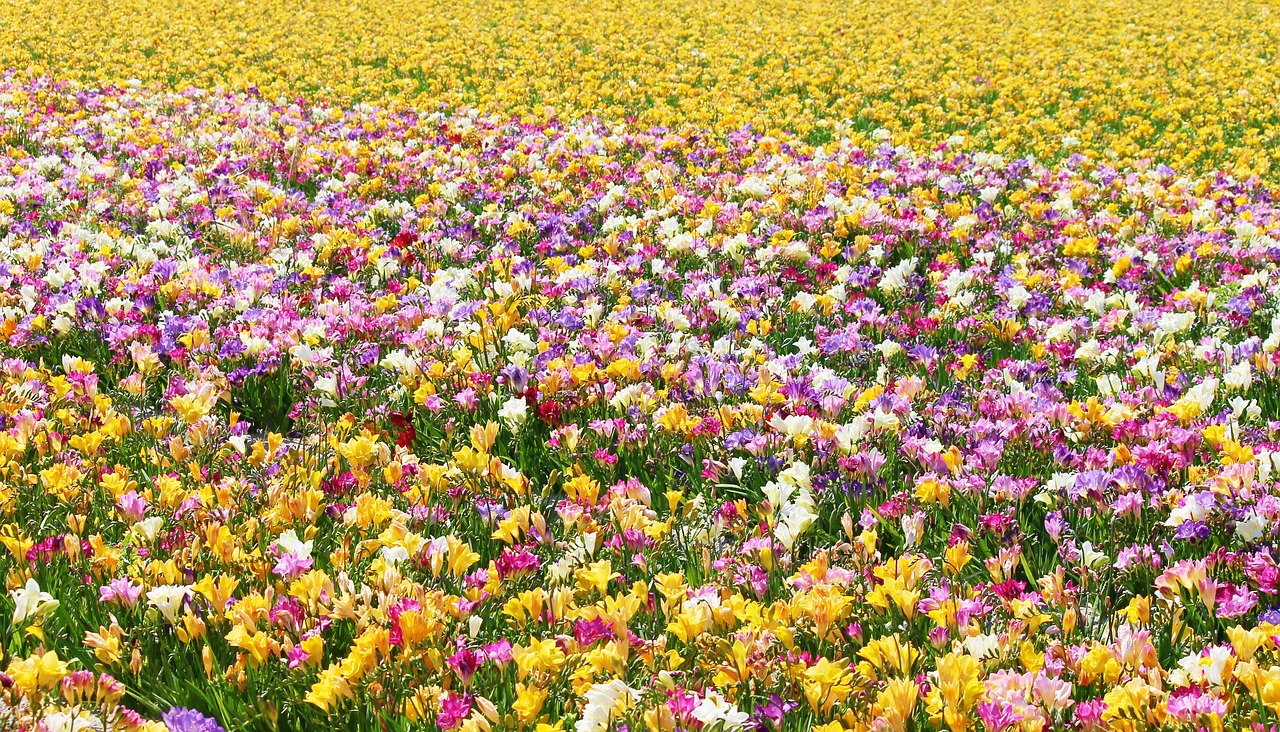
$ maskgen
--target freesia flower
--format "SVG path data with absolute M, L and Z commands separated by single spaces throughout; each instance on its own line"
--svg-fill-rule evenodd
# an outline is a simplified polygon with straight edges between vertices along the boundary
M 16 605 L 12 620 L 15 627 L 29 619 L 33 620 L 53 612 L 59 606 L 59 602 L 50 594 L 41 590 L 40 586 L 34 578 L 29 578 L 23 587 L 9 592 Z

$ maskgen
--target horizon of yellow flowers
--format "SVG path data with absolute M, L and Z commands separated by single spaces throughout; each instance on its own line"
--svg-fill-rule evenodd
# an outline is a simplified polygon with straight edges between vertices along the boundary
M 0 65 L 23 76 L 50 75 L 93 85 L 139 82 L 174 87 L 257 89 L 270 98 L 295 95 L 337 103 L 467 107 L 517 116 L 594 117 L 643 125 L 693 125 L 722 132 L 750 125 L 761 131 L 793 133 L 819 143 L 837 134 L 875 145 L 874 130 L 888 129 L 894 142 L 922 149 L 961 134 L 971 148 L 1055 159 L 1078 151 L 1121 166 L 1149 160 L 1192 171 L 1216 170 L 1266 176 L 1280 154 L 1277 138 L 1279 75 L 1271 58 L 1280 36 L 1280 15 L 1267 3 L 1217 3 L 1200 0 L 947 1 L 739 0 L 621 2 L 572 0 L 405 0 L 401 2 L 125 0 L 104 4 L 73 0 L 14 0 L 0 5 Z

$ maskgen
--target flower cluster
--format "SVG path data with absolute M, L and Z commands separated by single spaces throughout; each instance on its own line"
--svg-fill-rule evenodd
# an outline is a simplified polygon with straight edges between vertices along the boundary
M 981 0 L 848 2 L 844 0 L 653 0 L 599 4 L 573 0 L 457 0 L 338 0 L 224 2 L 220 0 L 24 0 L 0 4 L 0 69 L 75 78 L 91 85 L 136 84 L 260 91 L 270 100 L 301 95 L 331 102 L 467 107 L 531 119 L 598 117 L 610 125 L 638 119 L 642 126 L 694 124 L 724 133 L 750 125 L 765 133 L 786 129 L 817 142 L 845 137 L 870 148 L 877 128 L 919 152 L 961 133 L 975 150 L 1056 160 L 1076 152 L 1126 165 L 1148 159 L 1186 170 L 1265 174 L 1280 158 L 1274 97 L 1280 84 L 1274 49 L 1280 38 L 1280 16 L 1264 3 L 1224 3 L 1201 0 Z
M 1079 154 L 1054 165 L 942 144 L 926 154 L 839 137 L 819 145 L 788 135 L 528 120 L 380 107 L 267 102 L 254 93 L 103 88 L 8 77 L 0 86 L 0 571 L 7 582 L 0 726 L 46 730 L 403 729 L 568 731 L 1033 730 L 1263 729 L 1280 719 L 1280 208 L 1256 177 L 1186 177 L 1163 165 L 1125 169 Z

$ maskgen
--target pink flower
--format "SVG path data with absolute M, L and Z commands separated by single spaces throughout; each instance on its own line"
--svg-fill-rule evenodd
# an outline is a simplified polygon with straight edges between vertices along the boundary
M 117 503 L 123 514 L 126 519 L 132 522 L 141 521 L 145 515 L 147 506 L 146 500 L 135 491 L 131 490 L 118 498 Z
M 1216 612 L 1219 618 L 1236 618 L 1248 614 L 1258 603 L 1258 595 L 1246 587 L 1229 583 L 1224 583 L 1217 588 L 1216 599 Z
M 281 576 L 287 580 L 292 580 L 303 574 L 311 569 L 313 565 L 313 561 L 310 557 L 306 557 L 291 553 L 288 553 L 281 556 L 272 571 Z
M 143 587 L 139 585 L 135 586 L 127 578 L 117 578 L 104 586 L 100 587 L 100 601 L 104 603 L 117 602 L 131 608 L 137 604 L 141 596 Z
M 1204 692 L 1200 687 L 1185 687 L 1174 690 L 1169 697 L 1167 707 L 1169 715 L 1182 722 L 1193 722 L 1204 716 L 1215 715 L 1222 716 L 1226 714 L 1226 704 L 1220 699 Z
M 1079 703 L 1075 709 L 1075 715 L 1078 726 L 1083 732 L 1095 732 L 1103 729 L 1102 716 L 1108 707 L 1106 703 L 1099 699 Z

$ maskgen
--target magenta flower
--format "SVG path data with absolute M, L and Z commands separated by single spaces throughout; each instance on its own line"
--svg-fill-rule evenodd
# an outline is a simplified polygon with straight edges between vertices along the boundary
M 441 729 L 450 730 L 456 728 L 470 714 L 472 703 L 471 696 L 467 694 L 459 695 L 446 691 L 441 698 L 441 710 L 437 718 L 437 724 Z

